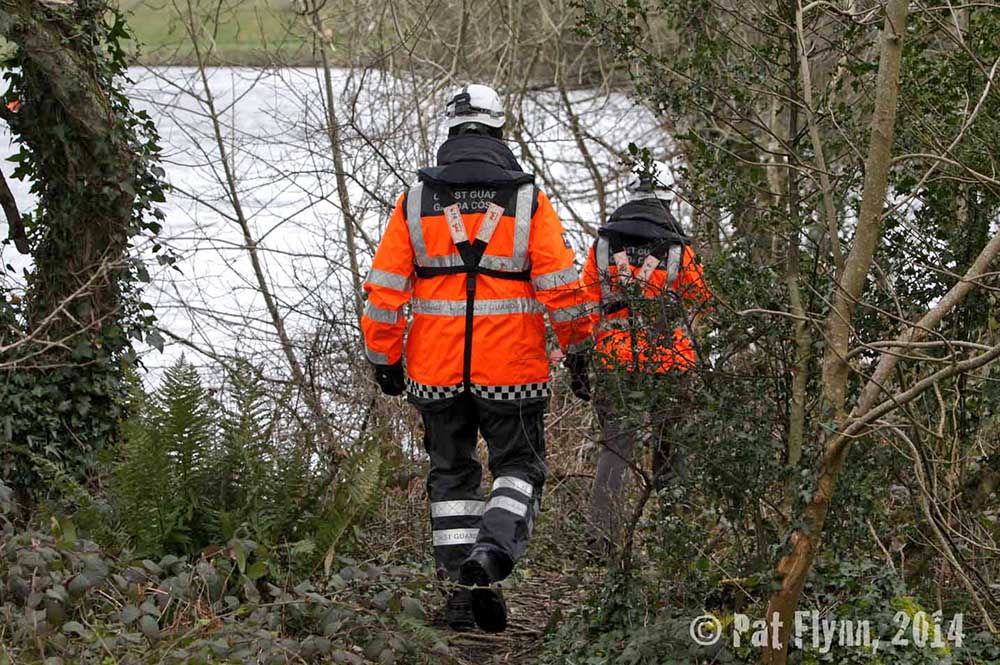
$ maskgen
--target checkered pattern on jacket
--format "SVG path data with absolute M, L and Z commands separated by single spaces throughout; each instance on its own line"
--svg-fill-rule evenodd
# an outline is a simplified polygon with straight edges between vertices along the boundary
M 485 399 L 498 400 L 513 400 L 535 398 L 543 398 L 549 396 L 549 386 L 547 382 L 516 385 L 486 386 L 474 384 L 471 388 L 473 394 Z
M 462 392 L 462 385 L 450 386 L 438 386 L 422 384 L 412 381 L 408 376 L 406 379 L 407 391 L 413 396 L 418 398 L 431 400 L 440 399 L 445 399 L 456 396 Z
M 549 382 L 512 385 L 488 386 L 472 384 L 471 389 L 473 394 L 484 399 L 497 400 L 513 400 L 537 398 L 544 398 L 549 396 Z M 406 377 L 407 391 L 414 397 L 430 400 L 448 399 L 462 393 L 463 389 L 461 385 L 451 386 L 438 386 L 422 384 L 413 381 Z

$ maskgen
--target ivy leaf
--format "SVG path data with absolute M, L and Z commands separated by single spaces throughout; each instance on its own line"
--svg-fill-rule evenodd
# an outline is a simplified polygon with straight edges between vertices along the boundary
M 142 614 L 140 610 L 133 605 L 126 605 L 121 611 L 120 616 L 121 622 L 127 625 L 139 619 Z
M 248 568 L 246 575 L 251 580 L 256 580 L 264 576 L 268 570 L 268 566 L 266 562 L 262 561 L 257 561 Z
M 153 617 L 149 615 L 143 615 L 140 621 L 140 631 L 151 641 L 158 641 L 161 636 L 157 620 Z
M 146 334 L 146 343 L 148 344 L 162 353 L 164 348 L 165 341 L 162 335 L 159 331 L 155 329 Z
M 75 634 L 80 637 L 84 637 L 87 633 L 86 629 L 79 623 L 75 621 L 70 621 L 62 625 L 62 630 L 64 633 Z

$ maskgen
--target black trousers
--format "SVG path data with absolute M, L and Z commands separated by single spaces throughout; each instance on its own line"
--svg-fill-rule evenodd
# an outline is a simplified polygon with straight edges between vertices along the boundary
M 430 501 L 434 552 L 439 576 L 458 581 L 460 565 L 474 549 L 486 549 L 498 555 L 503 576 L 508 575 L 514 564 L 525 552 L 539 507 L 546 474 L 544 432 L 544 414 L 548 399 L 512 400 L 488 400 L 466 393 L 443 400 L 424 400 L 410 396 L 410 400 L 421 414 L 425 430 L 424 445 L 430 457 L 431 468 L 427 480 L 427 490 Z M 488 500 L 484 501 L 481 490 L 482 470 L 475 452 L 480 431 L 488 446 L 489 466 L 493 481 Z
M 630 509 L 627 503 L 627 488 L 633 465 L 642 463 L 641 452 L 636 450 L 637 443 L 642 442 L 651 449 L 652 489 L 661 490 L 683 466 L 683 449 L 673 444 L 683 420 L 688 417 L 690 380 L 685 372 L 672 371 L 667 373 L 633 375 L 627 372 L 610 373 L 598 377 L 594 406 L 601 429 L 600 448 L 590 508 L 590 536 L 618 543 L 623 535 L 621 531 Z

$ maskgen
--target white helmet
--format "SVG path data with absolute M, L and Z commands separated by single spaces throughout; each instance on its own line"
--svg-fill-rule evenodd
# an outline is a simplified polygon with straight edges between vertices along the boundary
M 446 106 L 445 114 L 448 128 L 466 123 L 473 122 L 496 128 L 503 127 L 506 121 L 505 114 L 500 97 L 495 90 L 487 86 L 479 84 L 469 84 L 456 92 Z
M 633 171 L 633 176 L 628 183 L 626 188 L 630 195 L 630 200 L 637 200 L 653 198 L 662 199 L 669 199 L 671 195 L 671 188 L 673 180 L 669 164 L 662 161 L 655 161 L 650 164 L 648 169 L 642 164 L 636 165 Z

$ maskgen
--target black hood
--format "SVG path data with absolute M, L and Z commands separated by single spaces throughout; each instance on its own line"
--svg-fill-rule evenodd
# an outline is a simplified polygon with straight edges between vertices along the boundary
M 508 170 L 524 172 L 509 147 L 501 140 L 483 134 L 462 134 L 447 139 L 439 148 L 437 155 L 437 166 L 443 166 L 458 163 L 479 162 L 493 165 Z
M 422 169 L 418 173 L 420 180 L 426 182 L 448 184 L 470 184 L 497 185 L 533 182 L 534 176 L 524 172 L 509 148 L 504 142 L 489 136 L 477 134 L 464 134 L 448 138 L 440 147 L 437 156 L 438 166 Z
M 616 209 L 598 231 L 600 235 L 619 235 L 649 241 L 658 240 L 690 243 L 680 224 L 674 217 L 669 210 L 667 201 L 651 198 L 631 201 Z

